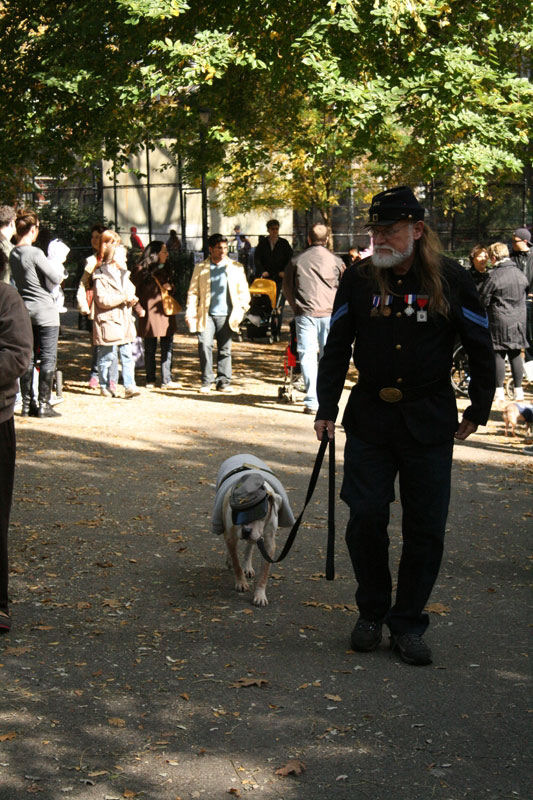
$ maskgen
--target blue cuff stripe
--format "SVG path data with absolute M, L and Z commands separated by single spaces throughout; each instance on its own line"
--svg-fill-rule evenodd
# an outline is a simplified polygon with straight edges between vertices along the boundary
M 489 323 L 487 315 L 480 315 L 464 307 L 462 307 L 463 314 L 465 318 L 472 322 L 485 328 L 489 328 Z
M 336 321 L 343 316 L 348 313 L 348 303 L 344 304 L 338 308 L 331 318 L 330 323 L 330 327 Z

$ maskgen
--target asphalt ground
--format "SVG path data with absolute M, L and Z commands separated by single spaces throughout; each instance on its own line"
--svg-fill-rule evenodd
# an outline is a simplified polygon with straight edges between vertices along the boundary
M 65 399 L 58 419 L 17 419 L 18 460 L 10 539 L 12 632 L 0 639 L 0 673 L 3 696 L 0 713 L 0 800 L 13 800 L 33 794 L 45 799 L 109 800 L 124 797 L 157 800 L 220 800 L 230 796 L 282 800 L 438 800 L 522 798 L 530 797 L 528 600 L 527 571 L 532 512 L 532 459 L 522 454 L 523 437 L 505 439 L 500 413 L 494 410 L 489 426 L 455 449 L 453 488 L 443 565 L 429 605 L 431 624 L 426 637 L 435 654 L 432 666 L 410 668 L 389 652 L 387 639 L 373 654 L 351 652 L 348 637 L 356 618 L 353 577 L 342 535 L 348 514 L 340 499 L 337 506 L 336 578 L 325 581 L 327 482 L 325 468 L 295 544 L 287 559 L 273 568 L 266 609 L 252 606 L 251 593 L 237 594 L 225 562 L 225 543 L 209 531 L 215 479 L 220 461 L 237 452 L 252 452 L 267 462 L 284 482 L 296 514 L 301 510 L 317 447 L 311 417 L 303 414 L 301 404 L 280 404 L 276 393 L 283 380 L 283 344 L 236 343 L 234 349 L 235 395 L 198 395 L 199 373 L 195 340 L 181 331 L 175 338 L 175 373 L 185 388 L 170 392 L 142 390 L 138 399 L 106 399 L 88 390 L 89 343 L 86 334 L 65 326 L 58 359 L 65 375 Z M 400 509 L 397 501 L 391 513 L 391 561 L 395 571 L 400 548 Z M 337 433 L 337 490 L 341 481 L 343 433 Z

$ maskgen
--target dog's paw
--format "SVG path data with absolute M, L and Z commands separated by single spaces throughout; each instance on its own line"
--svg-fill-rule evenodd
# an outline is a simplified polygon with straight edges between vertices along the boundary
M 244 569 L 244 573 L 246 577 L 251 579 L 255 577 L 255 572 L 254 568 L 250 565 L 251 566 L 246 565 Z
M 268 600 L 265 591 L 261 589 L 255 591 L 253 599 L 253 605 L 260 607 L 264 607 L 268 605 Z
M 244 580 L 237 580 L 235 583 L 235 590 L 238 592 L 243 593 L 249 590 L 249 587 L 248 583 Z

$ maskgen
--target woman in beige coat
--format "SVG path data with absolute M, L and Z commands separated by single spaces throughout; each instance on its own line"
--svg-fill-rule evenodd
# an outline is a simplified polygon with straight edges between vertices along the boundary
M 136 336 L 135 326 L 132 315 L 132 309 L 138 302 L 135 292 L 135 288 L 129 276 L 126 263 L 126 247 L 117 241 L 118 236 L 112 231 L 105 231 L 101 236 L 100 253 L 101 266 L 93 272 L 94 302 L 93 342 L 98 348 L 98 369 L 101 395 L 110 397 L 113 393 L 107 388 L 109 370 L 117 349 L 122 366 L 122 372 L 126 398 L 139 395 L 135 384 L 134 363 L 131 344 Z M 144 315 L 144 310 L 136 307 L 140 316 Z

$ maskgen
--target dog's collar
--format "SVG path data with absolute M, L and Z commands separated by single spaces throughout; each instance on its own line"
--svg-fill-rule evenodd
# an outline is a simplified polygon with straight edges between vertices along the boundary
M 242 464 L 242 465 L 228 472 L 221 480 L 217 488 L 217 492 L 224 482 L 232 476 L 239 473 L 244 471 L 251 470 L 263 472 L 271 474 L 275 477 L 273 471 L 266 467 L 258 467 L 258 465 L 248 464 Z

